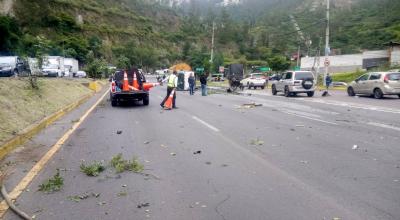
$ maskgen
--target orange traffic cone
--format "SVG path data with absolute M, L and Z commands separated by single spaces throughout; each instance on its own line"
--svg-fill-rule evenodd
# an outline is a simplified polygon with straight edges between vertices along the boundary
M 171 110 L 172 108 L 173 99 L 175 91 L 175 88 L 170 94 L 167 100 L 164 104 L 164 109 L 167 110 Z
M 156 86 L 160 85 L 160 83 L 143 83 L 143 90 L 148 91 L 152 88 Z
M 127 73 L 128 72 L 124 71 L 124 76 L 123 85 L 123 89 L 122 89 L 124 92 L 129 91 L 129 84 L 128 80 Z
M 136 74 L 137 75 L 136 73 L 132 74 L 134 75 L 133 82 L 133 87 L 138 90 L 139 88 L 139 84 L 137 78 Z

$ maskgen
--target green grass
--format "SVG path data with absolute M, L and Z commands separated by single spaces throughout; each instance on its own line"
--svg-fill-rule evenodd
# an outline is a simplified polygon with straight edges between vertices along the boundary
M 127 160 L 123 159 L 122 154 L 118 154 L 111 159 L 110 164 L 115 169 L 117 173 L 121 173 L 125 171 L 140 172 L 142 172 L 144 168 L 145 167 L 141 164 L 140 164 L 138 160 L 134 158 L 131 160 Z
M 103 164 L 99 162 L 95 162 L 93 163 L 88 165 L 82 164 L 81 163 L 80 168 L 81 172 L 85 173 L 87 176 L 91 176 L 95 177 L 99 175 L 99 174 L 105 170 L 105 166 L 101 165 Z
M 39 90 L 34 90 L 29 87 L 28 78 L 21 78 L 17 79 L 13 78 L 0 78 L 0 135 L 0 144 L 1 144 L 31 125 L 56 112 L 66 106 L 76 101 L 82 97 L 91 93 L 92 91 L 84 84 L 90 81 L 86 79 L 76 79 L 72 80 L 55 78 L 38 78 Z
M 57 173 L 51 178 L 47 180 L 39 186 L 39 191 L 45 192 L 48 193 L 59 191 L 60 191 L 64 184 L 64 180 L 63 179 L 60 175 L 59 170 L 57 170 Z
M 332 76 L 332 80 L 336 82 L 344 82 L 348 83 L 353 81 L 357 78 L 364 74 L 366 72 L 362 71 L 355 71 L 357 72 L 343 73 L 333 74 Z

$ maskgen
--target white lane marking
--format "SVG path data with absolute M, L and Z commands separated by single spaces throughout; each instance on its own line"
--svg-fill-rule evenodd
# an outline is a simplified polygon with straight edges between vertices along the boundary
M 366 124 L 379 127 L 384 128 L 391 129 L 393 130 L 400 131 L 400 128 L 398 127 L 397 127 L 390 125 L 384 124 L 373 122 L 369 122 Z
M 192 118 L 204 125 L 210 129 L 216 132 L 219 132 L 220 130 L 211 125 L 195 116 L 192 116 Z
M 301 101 L 318 103 L 330 105 L 347 107 L 359 109 L 375 111 L 389 113 L 400 114 L 400 111 L 396 109 L 390 108 L 379 107 L 368 105 L 357 104 L 353 103 L 349 103 L 337 101 L 330 101 L 318 99 L 305 99 Z
M 319 119 L 306 116 L 290 112 L 286 111 L 281 111 L 281 112 L 291 115 L 304 118 L 311 120 L 312 120 L 320 122 L 329 124 L 334 125 L 339 125 L 336 123 L 327 121 Z

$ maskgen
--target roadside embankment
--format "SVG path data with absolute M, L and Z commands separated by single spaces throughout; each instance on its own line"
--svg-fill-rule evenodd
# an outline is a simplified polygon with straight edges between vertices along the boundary
M 59 117 L 64 113 L 80 104 L 94 92 L 89 87 L 90 79 L 84 79 L 38 78 L 38 85 L 39 89 L 32 89 L 27 78 L 0 78 L 0 147 L 14 138 L 20 136 L 30 136 L 37 132 Z M 48 121 L 43 121 L 48 118 Z

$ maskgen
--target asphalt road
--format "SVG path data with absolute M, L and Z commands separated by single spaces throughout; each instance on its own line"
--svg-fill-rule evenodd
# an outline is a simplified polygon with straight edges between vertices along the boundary
M 359 98 L 341 100 L 337 98 L 275 97 L 263 94 L 249 96 L 243 95 L 211 94 L 204 98 L 197 92 L 194 97 L 180 91 L 177 96 L 177 110 L 163 111 L 159 105 L 166 91 L 164 86 L 151 91 L 150 106 L 132 105 L 113 108 L 106 98 L 72 135 L 17 200 L 18 206 L 38 219 L 220 219 L 352 219 L 400 219 L 400 99 L 379 100 Z M 34 140 L 2 162 L 19 161 L 9 167 L 13 170 L 6 185 L 10 191 L 28 169 L 27 164 L 33 165 L 63 131 L 71 126 L 68 122 L 79 115 L 87 106 L 83 106 L 62 122 L 49 128 L 37 137 L 44 143 L 37 151 L 31 150 Z M 144 165 L 146 176 L 130 172 L 118 174 L 110 167 L 98 177 L 86 177 L 79 169 L 81 162 L 103 161 L 106 165 L 118 152 L 128 159 L 135 156 Z M 55 174 L 58 167 L 65 183 L 61 191 L 49 194 L 37 191 L 38 185 Z M 76 201 L 68 197 L 86 194 L 100 194 Z M 10 210 L 4 219 L 18 219 Z M 241 105 L 249 103 L 263 104 L 257 107 Z M 138 208 L 138 205 L 147 203 L 147 207 Z

